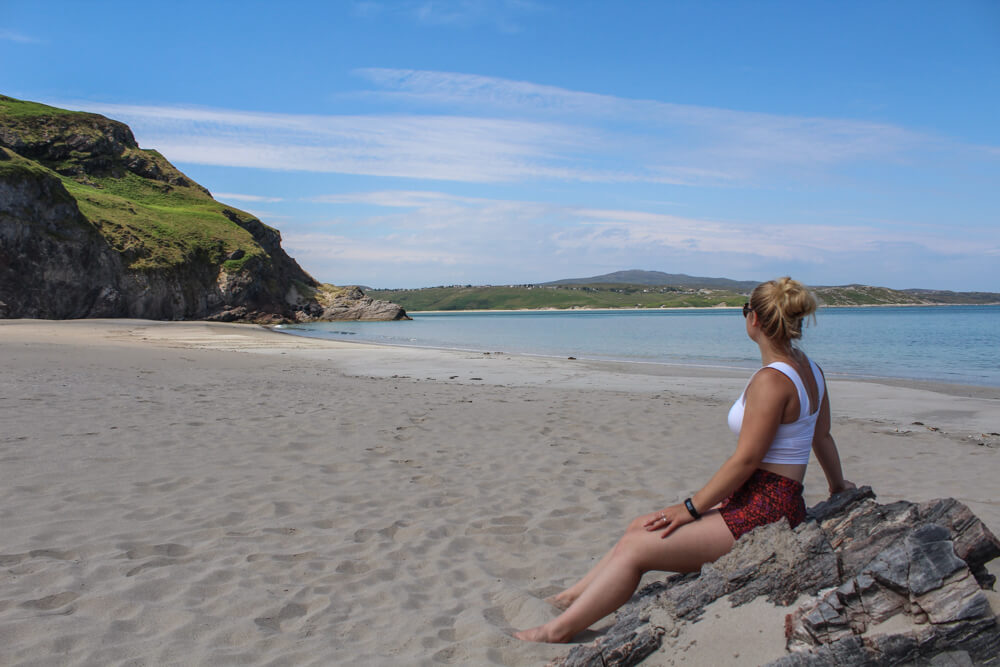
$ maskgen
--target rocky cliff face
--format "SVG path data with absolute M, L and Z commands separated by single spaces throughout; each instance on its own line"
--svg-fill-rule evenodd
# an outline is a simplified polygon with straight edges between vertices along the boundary
M 154 151 L 140 150 L 128 126 L 98 115 L 70 112 L 0 96 L 0 318 L 35 318 L 132 317 L 154 319 L 203 319 L 269 322 L 358 319 L 387 320 L 407 318 L 401 307 L 365 297 L 361 291 L 319 284 L 282 250 L 280 233 L 246 213 L 215 202 L 207 190 L 190 180 Z

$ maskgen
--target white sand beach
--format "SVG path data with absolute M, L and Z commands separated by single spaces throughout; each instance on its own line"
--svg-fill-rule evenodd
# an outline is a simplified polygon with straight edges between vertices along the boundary
M 509 631 L 541 623 L 555 612 L 541 599 L 576 580 L 617 538 L 629 518 L 684 498 L 702 485 L 735 447 L 724 416 L 749 374 L 719 369 L 591 362 L 373 346 L 292 337 L 251 325 L 96 320 L 0 322 L 0 665 L 481 665 L 538 665 L 567 652 L 567 647 L 521 643 Z M 839 379 L 829 381 L 837 440 L 848 479 L 872 486 L 882 502 L 955 497 L 1000 533 L 1000 389 Z M 724 664 L 758 664 L 783 654 L 783 609 L 755 604 L 739 610 L 718 606 L 649 664 Z M 814 463 L 805 479 L 807 504 L 827 496 L 823 473 Z

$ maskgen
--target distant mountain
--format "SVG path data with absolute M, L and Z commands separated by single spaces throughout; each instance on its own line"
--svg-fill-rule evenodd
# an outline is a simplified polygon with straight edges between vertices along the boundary
M 737 292 L 748 292 L 758 285 L 760 281 L 739 281 L 723 278 L 696 277 L 683 274 L 670 274 L 657 271 L 635 270 L 625 270 L 602 275 L 584 278 L 564 279 L 540 284 L 544 286 L 595 284 L 621 284 L 659 286 L 665 285 L 702 288 L 725 289 Z

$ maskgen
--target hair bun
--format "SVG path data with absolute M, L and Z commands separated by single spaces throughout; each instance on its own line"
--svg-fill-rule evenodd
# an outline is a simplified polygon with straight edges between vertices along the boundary
M 813 314 L 817 307 L 816 300 L 811 293 L 803 284 L 785 276 L 762 284 L 751 293 L 750 302 L 761 321 L 762 328 L 767 336 L 781 342 L 787 342 L 801 337 L 802 322 L 804 318 Z

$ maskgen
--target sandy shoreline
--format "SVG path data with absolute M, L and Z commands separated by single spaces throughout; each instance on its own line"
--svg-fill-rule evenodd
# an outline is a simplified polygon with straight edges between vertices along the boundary
M 539 599 L 580 575 L 615 540 L 626 519 L 683 497 L 704 483 L 734 446 L 724 415 L 748 377 L 746 371 L 552 359 L 353 344 L 289 336 L 248 325 L 107 320 L 62 322 L 0 321 L 0 415 L 0 664 L 540 664 L 567 649 L 516 642 L 506 632 L 543 621 L 552 611 Z M 873 486 L 881 501 L 954 497 L 966 503 L 994 532 L 1000 531 L 999 468 L 1000 390 L 921 383 L 830 379 L 835 433 L 849 478 Z M 781 627 L 772 635 L 732 636 L 746 664 L 781 655 Z M 704 664 L 709 656 L 704 642 L 650 663 Z M 814 464 L 806 477 L 807 503 L 826 496 L 822 473 Z M 783 617 L 783 610 L 757 610 L 753 618 Z

